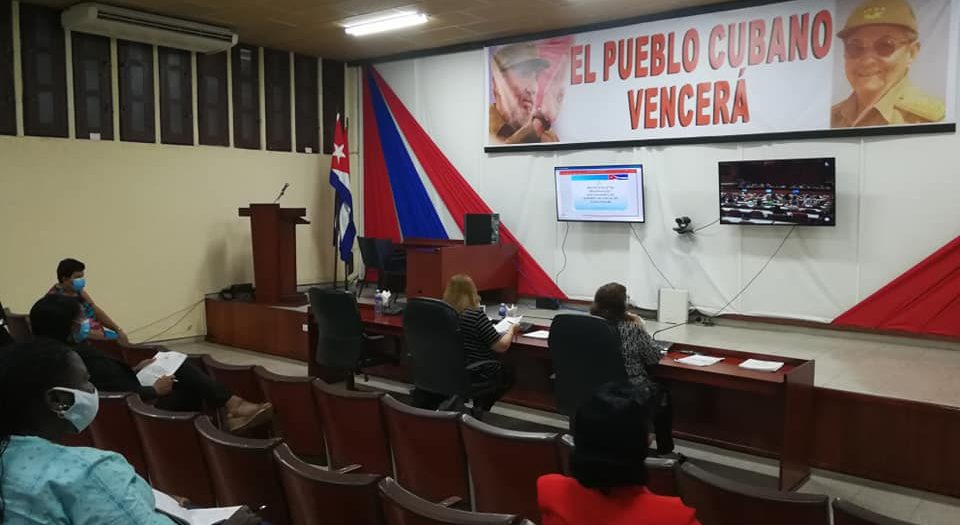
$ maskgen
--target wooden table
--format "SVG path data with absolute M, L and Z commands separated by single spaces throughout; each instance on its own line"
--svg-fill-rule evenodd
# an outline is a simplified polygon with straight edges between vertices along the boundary
M 674 406 L 674 434 L 680 438 L 776 459 L 780 465 L 780 489 L 787 490 L 797 489 L 809 476 L 809 451 L 813 427 L 814 379 L 815 361 L 682 344 L 676 344 L 654 369 L 656 379 L 669 384 Z M 503 401 L 542 410 L 555 411 L 552 379 L 553 369 L 547 341 L 519 335 L 503 358 L 515 368 L 516 384 L 504 397 Z M 403 338 L 402 316 L 376 316 L 369 305 L 360 305 L 361 317 L 368 332 Z M 399 365 L 388 365 L 367 370 L 371 375 L 409 382 L 408 368 L 404 362 Z M 784 367 L 773 373 L 752 371 L 740 368 L 739 364 L 749 358 L 785 362 Z M 719 363 L 706 368 L 677 363 L 676 359 L 686 356 L 685 351 L 725 358 Z M 315 343 L 315 326 L 310 322 L 311 341 Z

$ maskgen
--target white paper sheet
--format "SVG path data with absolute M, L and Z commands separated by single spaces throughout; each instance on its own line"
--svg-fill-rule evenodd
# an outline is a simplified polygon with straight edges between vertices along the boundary
M 507 317 L 505 318 L 495 325 L 495 328 L 498 333 L 503 334 L 512 326 L 520 323 L 522 319 L 522 316 L 518 316 L 516 317 Z
M 749 359 L 742 362 L 739 366 L 741 368 L 758 371 L 775 372 L 784 366 L 784 362 L 769 361 L 765 361 L 753 359 Z
M 723 357 L 714 357 L 703 355 L 691 355 L 683 358 L 676 359 L 676 362 L 694 366 L 711 366 L 723 360 Z
M 536 339 L 543 339 L 545 340 L 549 338 L 549 331 L 545 330 L 539 330 L 523 334 L 524 336 Z
M 172 497 L 160 491 L 153 490 L 155 501 L 155 507 L 157 511 L 192 525 L 211 525 L 227 519 L 234 515 L 241 508 L 240 506 L 199 509 L 188 509 L 181 507 L 179 503 Z
M 178 352 L 171 351 L 169 352 L 158 352 L 154 357 L 155 360 L 137 373 L 137 377 L 141 385 L 146 386 L 152 386 L 160 377 L 164 376 L 173 375 L 180 367 L 186 359 L 188 355 Z

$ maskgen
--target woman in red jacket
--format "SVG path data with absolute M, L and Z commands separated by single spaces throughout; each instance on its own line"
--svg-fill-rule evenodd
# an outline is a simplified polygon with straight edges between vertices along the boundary
M 538 500 L 542 516 L 542 525 L 698 525 L 694 510 L 684 505 L 679 498 L 656 495 L 646 488 L 647 472 L 644 463 L 647 455 L 650 415 L 635 387 L 609 384 L 602 388 L 576 412 L 573 427 L 575 447 L 570 460 L 573 478 L 557 474 L 545 475 L 538 480 Z

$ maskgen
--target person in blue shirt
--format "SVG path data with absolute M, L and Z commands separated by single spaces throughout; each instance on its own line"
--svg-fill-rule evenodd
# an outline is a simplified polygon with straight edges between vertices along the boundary
M 66 435 L 83 431 L 95 418 L 99 404 L 98 395 L 79 356 L 63 344 L 55 341 L 39 340 L 34 342 L 15 344 L 0 351 L 0 442 L 0 523 L 7 525 L 172 525 L 174 521 L 155 511 L 155 500 L 150 487 L 120 454 L 89 448 L 57 445 Z M 249 525 L 259 523 L 259 519 L 243 510 L 226 522 L 231 525 Z

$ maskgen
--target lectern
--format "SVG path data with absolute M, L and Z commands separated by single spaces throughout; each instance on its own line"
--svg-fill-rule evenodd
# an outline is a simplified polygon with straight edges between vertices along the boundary
M 251 225 L 256 295 L 256 302 L 272 304 L 303 304 L 307 301 L 303 295 L 297 292 L 296 246 L 295 226 L 299 224 L 310 224 L 303 216 L 306 212 L 305 208 L 282 208 L 277 204 L 252 204 L 247 208 L 239 208 L 239 216 L 251 218 Z

